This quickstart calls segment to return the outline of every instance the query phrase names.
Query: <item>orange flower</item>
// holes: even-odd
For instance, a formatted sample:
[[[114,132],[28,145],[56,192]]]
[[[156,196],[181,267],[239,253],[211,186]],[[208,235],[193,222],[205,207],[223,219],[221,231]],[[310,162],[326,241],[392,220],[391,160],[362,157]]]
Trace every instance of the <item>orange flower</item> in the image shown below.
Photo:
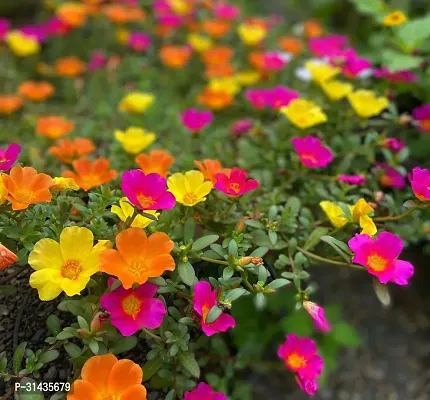
[[[234,97],[226,91],[222,90],[217,90],[207,87],[203,92],[197,99],[199,103],[208,107],[215,110],[219,110],[224,108],[232,104]]]
[[[164,45],[160,50],[159,56],[163,64],[168,67],[176,69],[180,69],[181,68],[188,63],[189,59],[191,55],[191,51],[188,47],[184,46]]]
[[[65,139],[57,142],[55,146],[51,146],[49,149],[49,153],[57,157],[62,162],[67,164],[71,163],[74,159],[79,158],[88,154],[95,150],[95,146],[91,140],[83,138],[77,138],[73,140]]]
[[[163,38],[163,37],[167,37],[172,33],[176,30],[175,29],[174,27],[169,25],[157,24],[155,27],[154,31],[156,35]]]
[[[70,133],[75,127],[74,122],[68,120],[63,117],[57,116],[47,116],[43,117],[39,117],[37,120],[36,129],[36,133],[42,136],[47,137],[51,139],[56,139],[66,135]]]
[[[164,150],[153,150],[148,154],[143,153],[138,155],[135,160],[141,170],[146,174],[152,173],[156,173],[162,176],[162,177],[166,177],[169,173],[168,168],[173,164],[175,160],[173,156],[168,152]]]
[[[25,98],[34,102],[42,102],[50,97],[54,94],[55,90],[54,86],[48,82],[44,81],[39,82],[35,81],[25,81],[19,86],[18,90],[21,95]]]
[[[102,12],[110,21],[114,23],[123,24],[131,22],[137,22],[145,18],[145,12],[141,9],[137,7],[129,7],[124,5],[118,4],[111,5],[107,5],[102,8]]]
[[[7,115],[9,115],[20,109],[22,107],[23,101],[18,95],[14,95],[13,94],[9,95],[0,95],[0,114]]]
[[[202,29],[211,36],[215,38],[220,38],[226,35],[230,30],[230,24],[228,21],[218,20],[205,20],[202,25]]]
[[[281,48],[281,49],[294,55],[296,55],[300,54],[303,48],[303,44],[301,40],[298,38],[291,36],[285,36],[280,38],[278,43]]]
[[[147,400],[147,389],[142,385],[143,373],[141,367],[132,361],[127,359],[118,360],[116,356],[112,354],[101,355],[93,356],[86,361],[81,370],[81,379],[74,381],[71,389],[67,395],[67,400],[98,400],[107,399],[130,400]]]
[[[251,52],[248,57],[250,64],[256,69],[260,71],[264,70],[265,68],[265,62],[264,53],[260,52]]]
[[[51,177],[42,173],[38,173],[33,167],[23,167],[16,165],[10,171],[10,175],[3,174],[2,177],[4,186],[7,192],[5,198],[11,202],[13,210],[22,210],[28,208],[29,205],[44,202],[50,202],[51,198],[51,194],[49,188],[53,185],[53,181]]]
[[[316,20],[308,20],[304,22],[303,27],[306,37],[311,38],[319,37],[323,35],[324,31],[324,29],[320,23]]]
[[[142,284],[146,282],[148,278],[161,276],[165,270],[172,271],[175,269],[175,262],[170,253],[173,250],[174,244],[170,239],[168,235],[162,232],[157,232],[147,237],[146,233],[140,228],[129,228],[116,235],[116,246],[118,250],[110,249],[104,250],[100,257],[100,269],[101,271],[118,277],[124,288],[129,289],[135,283]]]
[[[206,180],[211,181],[214,185],[216,182],[216,174],[221,173],[228,175],[230,174],[230,169],[223,168],[219,160],[205,159],[202,162],[195,160],[194,163],[198,169],[202,172]]]
[[[65,57],[61,58],[55,62],[54,69],[58,76],[67,77],[77,77],[85,71],[86,67],[85,63],[78,58],[79,57],[71,56],[69,57]]]
[[[5,269],[14,264],[18,259],[17,255],[0,243],[0,271]]]
[[[67,2],[62,4],[57,8],[56,13],[57,17],[64,23],[72,27],[78,27],[82,26],[85,22],[87,17],[87,11],[86,7],[82,4],[70,2]]]
[[[202,53],[201,60],[207,65],[222,65],[229,64],[233,55],[233,49],[227,46],[216,46]]]
[[[72,178],[77,183],[79,187],[86,191],[94,187],[96,187],[108,182],[116,178],[117,174],[116,170],[109,170],[110,162],[106,159],[101,157],[92,162],[87,159],[83,158],[73,161],[72,165],[76,172],[65,170],[61,176],[68,178]]]
[[[221,64],[219,65],[210,65],[206,68],[205,75],[208,79],[217,78],[230,77],[234,75],[236,71],[236,67],[230,64]]]

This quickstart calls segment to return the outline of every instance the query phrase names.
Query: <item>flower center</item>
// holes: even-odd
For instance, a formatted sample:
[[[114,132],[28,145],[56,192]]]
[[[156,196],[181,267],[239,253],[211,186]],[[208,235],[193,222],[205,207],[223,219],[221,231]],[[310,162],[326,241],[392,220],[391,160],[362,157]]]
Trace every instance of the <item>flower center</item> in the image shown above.
[[[301,160],[309,160],[312,164],[313,162],[313,164],[317,162],[317,161],[314,155],[310,154],[308,154],[304,153],[306,154],[301,154],[301,156],[299,156],[303,159]]]
[[[130,316],[134,319],[136,319],[137,313],[138,315],[141,310],[141,300],[133,294],[131,294],[124,298],[121,303],[124,313]]]
[[[211,308],[207,305],[203,305],[202,308],[202,321],[205,322],[206,322],[206,319],[209,312]]]
[[[287,362],[290,367],[294,370],[298,370],[307,366],[307,362],[304,357],[303,357],[296,353],[291,353],[287,358]]]
[[[146,275],[148,271],[148,267],[144,258],[137,258],[133,260],[132,260],[130,264],[128,266],[128,271],[132,274],[138,278],[139,278],[143,275]]]
[[[26,204],[30,204],[34,198],[34,194],[33,191],[27,189],[23,189],[14,194],[14,197],[18,202]]]
[[[430,130],[430,119],[424,119],[419,122],[419,126],[420,125],[422,129],[426,130]]]
[[[138,195],[137,198],[142,208],[146,208],[147,209],[151,208],[151,206],[155,204],[155,201],[150,196]]]
[[[236,194],[240,192],[240,187],[239,183],[230,183],[229,187],[230,189],[231,190],[235,192]]]
[[[387,260],[380,256],[376,254],[371,254],[367,259],[367,263],[369,267],[378,272],[383,271],[386,269],[388,263]]]
[[[191,205],[197,203],[198,199],[195,193],[189,192],[188,192],[184,194],[183,199],[184,204]]]
[[[63,278],[74,280],[78,279],[83,270],[82,266],[79,261],[75,260],[67,260],[63,265],[61,268],[61,274]]]

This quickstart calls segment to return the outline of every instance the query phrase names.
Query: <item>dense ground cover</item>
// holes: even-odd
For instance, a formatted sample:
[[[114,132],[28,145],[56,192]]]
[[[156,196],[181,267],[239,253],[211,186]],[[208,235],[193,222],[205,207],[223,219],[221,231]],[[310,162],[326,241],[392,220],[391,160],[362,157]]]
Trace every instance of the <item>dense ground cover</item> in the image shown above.
[[[29,387],[35,400],[48,393],[67,392],[68,400],[116,398],[123,399],[167,398],[203,399],[250,398],[250,386],[241,381],[243,369],[286,370],[307,395],[314,395],[336,363],[340,347],[361,345],[359,335],[339,314],[340,304],[315,304],[316,283],[311,277],[313,265],[329,264],[332,275],[346,268],[359,270],[373,281],[375,294],[383,306],[390,306],[390,285],[406,286],[414,274],[414,266],[400,255],[405,245],[424,243],[429,234],[430,173],[426,168],[430,113],[426,40],[430,37],[429,16],[413,19],[376,1],[358,7],[372,21],[381,49],[363,57],[344,35],[332,34],[315,19],[287,25],[281,16],[250,16],[234,2],[166,0],[140,1],[84,0],[80,2],[48,2],[35,23],[23,25],[0,19],[1,137],[0,221],[1,295],[22,298],[13,333],[0,359],[0,375],[6,382],[6,396],[12,396],[17,382],[23,386],[15,395],[23,399]],[[27,303],[37,311],[46,301],[48,337],[35,343],[19,342],[19,327]],[[57,386],[42,383],[46,370],[57,362],[70,364],[69,373]],[[412,140],[416,151],[411,162],[407,143]],[[22,292],[23,278],[32,287]],[[38,301],[27,301],[37,291]],[[408,107],[398,100],[406,95]]]

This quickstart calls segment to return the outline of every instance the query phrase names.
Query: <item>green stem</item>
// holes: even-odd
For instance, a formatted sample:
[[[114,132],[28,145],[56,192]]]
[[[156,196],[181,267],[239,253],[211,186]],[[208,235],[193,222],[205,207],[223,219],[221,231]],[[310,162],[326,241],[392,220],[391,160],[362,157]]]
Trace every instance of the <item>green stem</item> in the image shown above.
[[[318,261],[331,264],[340,266],[344,266],[361,270],[365,268],[362,267],[357,265],[339,261],[337,261],[327,258],[318,255],[308,251],[298,246],[297,245],[297,249],[308,257]]]
[[[252,286],[248,280],[247,273],[245,271],[241,271],[241,276],[244,283],[248,290],[253,293],[255,290],[253,286]]]
[[[142,332],[143,331],[148,335],[155,340],[160,342],[164,342],[164,339],[161,337],[151,332],[145,328],[142,328]]]
[[[399,215],[395,216],[377,217],[372,219],[376,222],[395,221],[399,220],[407,216],[412,213],[415,209],[416,208],[412,208],[410,209],[409,209],[405,212]]]
[[[201,260],[206,261],[212,263],[219,264],[227,266],[230,264],[226,261],[213,259],[211,258],[202,256],[201,259]]]

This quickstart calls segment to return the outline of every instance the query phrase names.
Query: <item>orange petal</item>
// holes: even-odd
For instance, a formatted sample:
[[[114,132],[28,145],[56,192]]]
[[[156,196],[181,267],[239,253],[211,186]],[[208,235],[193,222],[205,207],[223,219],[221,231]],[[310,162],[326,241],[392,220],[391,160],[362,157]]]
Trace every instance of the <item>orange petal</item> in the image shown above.
[[[71,389],[67,395],[67,400],[102,400],[102,398],[93,384],[87,381],[83,380],[76,380],[72,386]]]
[[[48,188],[53,185],[53,181],[51,177],[49,175],[42,173],[41,173],[34,176],[33,177],[29,184],[29,189],[36,191]]]
[[[166,270],[173,271],[175,268],[175,262],[173,258],[170,254],[160,254],[159,256],[155,257],[149,261],[150,265],[149,266],[148,277],[157,277],[162,275]]]
[[[136,280],[134,276],[128,273],[128,266],[125,262],[121,255],[117,250],[111,249],[106,249],[101,253],[100,258],[100,271],[113,275],[119,278],[123,286],[127,289],[131,287]]]
[[[137,385],[142,383],[143,373],[141,367],[137,364],[130,360],[126,359],[122,359],[117,362],[113,367],[110,374],[108,382],[108,393],[111,395],[120,395],[125,391],[132,386]]]
[[[156,232],[151,235],[148,239],[148,244],[146,254],[148,258],[155,257],[161,254],[165,253],[169,253],[173,250],[174,244],[167,234],[163,232]]]
[[[146,388],[142,385],[136,385],[129,387],[125,392],[124,391],[120,397],[120,400],[146,400],[147,398],[147,393]]]
[[[125,262],[129,264],[138,257],[142,257],[146,255],[148,242],[146,233],[140,228],[129,228],[119,233],[116,237],[116,245],[119,251]]]
[[[82,379],[88,381],[101,393],[105,392],[108,385],[109,377],[114,366],[119,360],[112,354],[105,354],[107,355],[94,356],[89,359],[84,365],[81,372]]]

